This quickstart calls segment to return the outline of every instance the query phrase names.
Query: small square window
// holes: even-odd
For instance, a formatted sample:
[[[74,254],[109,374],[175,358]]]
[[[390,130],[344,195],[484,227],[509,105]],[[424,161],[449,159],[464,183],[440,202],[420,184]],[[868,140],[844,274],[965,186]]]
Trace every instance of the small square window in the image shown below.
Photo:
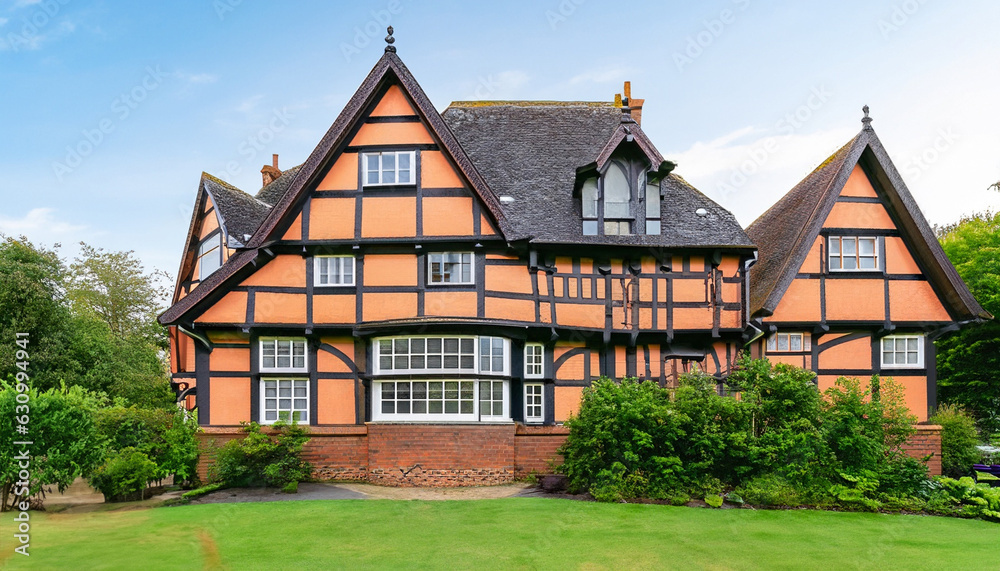
[[[315,258],[314,279],[315,286],[353,286],[355,283],[355,259],[351,256],[318,256]]]
[[[898,335],[883,338],[881,344],[882,366],[888,368],[923,368],[924,364],[923,353],[923,345],[924,339],[922,335]]]

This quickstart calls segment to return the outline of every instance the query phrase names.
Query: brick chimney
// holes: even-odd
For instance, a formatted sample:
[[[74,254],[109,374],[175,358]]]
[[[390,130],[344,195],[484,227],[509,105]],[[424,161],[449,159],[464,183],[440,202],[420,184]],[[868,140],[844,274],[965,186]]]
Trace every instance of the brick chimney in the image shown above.
[[[263,186],[266,186],[281,176],[282,172],[278,167],[278,154],[273,154],[273,164],[264,166],[261,171],[263,182]]]
[[[631,86],[630,81],[625,81],[623,93],[629,102],[628,104],[632,118],[641,126],[641,118],[644,99],[633,99],[631,95]]]

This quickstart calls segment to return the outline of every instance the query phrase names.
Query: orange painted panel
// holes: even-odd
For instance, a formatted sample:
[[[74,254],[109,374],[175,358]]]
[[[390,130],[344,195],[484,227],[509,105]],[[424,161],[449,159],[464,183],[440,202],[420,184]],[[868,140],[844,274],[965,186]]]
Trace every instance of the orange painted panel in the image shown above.
[[[255,323],[292,323],[297,324],[306,322],[306,294],[293,294],[258,292],[255,296]]]
[[[893,322],[906,321],[951,321],[951,318],[930,284],[924,281],[889,281],[890,307],[890,317]]]
[[[572,272],[573,263],[573,259],[570,257],[560,256],[555,257],[556,273],[561,273],[568,274]]]
[[[742,284],[736,283],[722,283],[723,303],[739,303],[741,300]]]
[[[580,266],[581,274],[583,275],[594,274],[594,268],[593,259],[583,258],[580,261]]]
[[[616,377],[620,379],[625,377],[625,373],[627,369],[627,363],[626,348],[622,346],[615,346],[615,365]]]
[[[309,239],[313,240],[336,239],[350,239],[355,237],[355,198],[311,198],[310,205]]]
[[[318,361],[317,366],[319,371],[324,372],[329,372],[346,373],[351,372],[350,366],[338,357],[322,349],[317,352]],[[329,345],[345,354],[348,358],[353,360],[355,353],[354,339],[346,337],[326,337],[321,339],[322,344]]]
[[[417,114],[406,96],[398,85],[391,85],[383,96],[370,116],[412,116]]]
[[[640,278],[639,283],[639,301],[644,302],[648,302],[652,301],[652,286],[653,280],[644,278]]]
[[[369,286],[417,286],[417,256],[406,254],[393,255],[369,254],[364,257],[364,285]]]
[[[195,340],[184,334],[179,334],[179,338],[180,342],[182,359],[178,361],[184,364],[181,372],[196,372],[195,345]]]
[[[818,389],[821,393],[835,386],[835,382],[839,377],[835,375],[818,375],[817,379],[818,383]]]
[[[322,181],[318,184],[317,189],[322,191],[331,190],[358,190],[359,174],[358,175],[359,162],[358,153],[343,153],[335,162],[331,167]]]
[[[773,364],[783,363],[806,369],[810,368],[810,357],[807,355],[791,355],[776,353],[778,354],[768,354],[767,359]]]
[[[480,230],[480,234],[485,235],[495,235],[496,232],[491,221],[485,215],[481,215]]]
[[[363,321],[379,321],[415,317],[417,308],[417,293],[370,293],[364,295],[363,304]]]
[[[574,387],[556,386],[554,389],[555,393],[554,414],[556,422],[563,422],[567,420],[579,410],[582,398],[583,387]]]
[[[300,212],[292,222],[282,238],[284,240],[295,241],[299,241],[303,239],[302,230],[302,216]]]
[[[540,321],[543,323],[551,323],[551,309],[550,311],[551,304],[546,302],[540,302],[539,305],[539,311]]]
[[[828,348],[820,352],[818,358],[818,369],[857,369],[870,370],[872,361],[871,344],[871,338],[868,336],[839,344]],[[825,335],[821,341],[827,342],[829,341]]]
[[[821,263],[825,249],[823,247],[824,237],[818,236],[814,242],[810,250],[797,273],[811,273],[815,274],[821,272]]]
[[[250,286],[297,287],[306,287],[306,260],[298,255],[278,255],[266,264],[257,269],[254,273],[243,281],[241,285]]]
[[[531,322],[534,322],[534,303],[530,300],[522,300],[492,297],[486,296],[484,305],[485,316],[490,319],[500,319]]]
[[[768,321],[821,321],[819,280],[812,280],[794,279],[782,297],[772,317],[768,318]],[[833,280],[827,282],[828,287]]]
[[[586,358],[586,354],[578,354],[569,358],[561,364],[555,373],[555,378],[562,380],[584,380],[584,375]],[[566,351],[558,352],[557,350],[557,355],[561,356]]]
[[[713,324],[713,311],[709,308],[673,308],[673,330],[711,329]]]
[[[742,315],[742,311],[738,310],[722,310],[720,317],[720,328],[743,328]]]
[[[902,239],[903,238],[888,236],[885,239],[885,262],[888,273],[893,274],[920,274],[921,271]]]
[[[903,386],[904,390],[904,401],[910,412],[917,416],[917,422],[927,421],[928,415],[927,380],[925,376],[903,376],[894,378],[895,381]]]
[[[833,207],[824,223],[824,228],[851,228],[894,229],[895,226],[886,210],[881,204],[865,203],[837,202]]]
[[[436,290],[428,289],[425,294],[424,309],[424,315],[431,316],[475,317],[478,313],[476,292],[453,292],[445,290]]]
[[[422,123],[368,123],[363,125],[350,143],[351,146],[386,145],[430,144],[435,143],[429,132]]]
[[[734,277],[738,275],[740,264],[740,259],[736,256],[723,256],[721,261],[719,267],[725,277]]]
[[[211,379],[210,402],[210,421],[212,425],[237,425],[241,422],[250,421],[250,386],[251,380],[247,378],[236,378],[216,377]]]
[[[230,292],[209,308],[200,316],[195,321],[199,323],[244,323],[246,319],[247,292]]]
[[[424,197],[422,201],[423,223],[423,234],[429,236],[474,236],[473,198],[469,197]]]
[[[555,276],[553,279],[553,295],[558,298],[564,297],[564,278],[560,276]]]
[[[220,228],[220,225],[217,216],[217,212],[216,212],[203,218],[199,235],[199,241],[203,239],[212,232]]]
[[[409,197],[366,197],[363,202],[362,213],[362,237],[412,237],[416,235],[416,199]]]
[[[870,181],[865,174],[863,170],[859,165],[855,165],[853,170],[839,196],[862,197],[878,197]]]
[[[441,151],[421,151],[420,159],[421,161],[421,183],[424,188],[462,188],[464,185],[458,174],[449,161]]]
[[[884,320],[884,285],[881,279],[838,279],[826,281],[826,303],[828,320],[860,320],[877,321]]]
[[[210,355],[210,370],[214,372],[248,372],[250,369],[250,350],[248,346],[247,348],[214,348]]]
[[[319,379],[317,386],[317,423],[322,424],[354,424],[356,419],[355,386],[355,381],[348,379]]]
[[[595,328],[603,328],[605,323],[605,306],[602,304],[578,304],[556,303],[556,314],[557,322],[563,326]]]
[[[648,330],[652,329],[652,309],[648,308],[639,308],[639,328],[644,330]]]
[[[201,213],[203,214],[208,212],[210,209],[214,208],[214,204],[212,199],[206,192],[205,201]]]
[[[648,347],[650,357],[649,358],[650,378],[655,379],[660,376],[662,359],[660,357],[660,350],[659,346],[653,345]],[[641,356],[644,353],[640,352]]]
[[[318,325],[327,324],[355,323],[356,318],[356,295],[314,295],[313,300],[313,322]]]
[[[707,291],[706,280],[702,279],[673,279],[673,300],[680,302],[707,302]]]

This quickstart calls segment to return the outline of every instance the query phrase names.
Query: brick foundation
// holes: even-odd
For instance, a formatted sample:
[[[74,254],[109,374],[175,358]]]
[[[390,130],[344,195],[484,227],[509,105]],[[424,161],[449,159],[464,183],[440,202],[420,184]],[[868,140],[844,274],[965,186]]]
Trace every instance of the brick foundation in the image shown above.
[[[548,473],[560,459],[556,451],[569,432],[563,427],[529,427],[513,424],[481,425],[371,424],[366,426],[332,427],[311,427],[309,440],[304,447],[303,457],[313,465],[313,477],[322,480],[343,480],[364,481],[392,486],[428,486],[445,487],[502,484],[533,472]],[[198,472],[203,481],[207,479],[208,468],[215,459],[215,447],[242,435],[236,427],[205,427],[199,437],[201,451]]]
[[[914,427],[918,431],[904,444],[903,449],[910,457],[921,460],[929,455],[930,459],[926,462],[930,475],[942,475],[941,458],[941,435],[942,427],[938,425],[931,425],[919,424]]]

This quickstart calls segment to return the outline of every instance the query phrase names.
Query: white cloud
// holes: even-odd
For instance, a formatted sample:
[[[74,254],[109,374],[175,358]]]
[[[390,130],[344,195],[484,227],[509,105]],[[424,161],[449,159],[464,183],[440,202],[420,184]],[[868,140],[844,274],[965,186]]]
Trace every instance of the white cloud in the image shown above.
[[[175,78],[188,83],[195,84],[215,83],[218,79],[218,76],[208,73],[197,73],[195,74],[178,71],[173,74]]]
[[[26,236],[30,239],[43,242],[55,242],[64,239],[74,239],[79,236],[71,236],[87,229],[86,225],[77,225],[56,219],[53,208],[42,207],[32,209],[23,218],[8,218],[0,217],[0,232],[9,236]]]
[[[0,18],[0,27],[4,26],[9,20],[10,19],[4,18]]]

